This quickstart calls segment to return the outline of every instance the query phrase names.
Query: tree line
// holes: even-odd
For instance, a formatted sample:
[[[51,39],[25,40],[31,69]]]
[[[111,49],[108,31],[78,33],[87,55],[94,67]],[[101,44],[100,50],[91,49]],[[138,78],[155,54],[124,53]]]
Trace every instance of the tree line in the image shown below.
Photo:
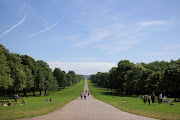
[[[164,93],[162,94],[169,95],[169,94],[174,97],[176,101],[176,97],[180,97],[180,59],[179,59],[175,61],[171,59],[171,62],[159,61],[152,62],[148,64],[144,63],[138,63],[136,64],[132,63],[128,60],[121,60],[117,65],[117,67],[114,67],[109,70],[109,72],[103,73],[99,72],[95,75],[91,75],[90,79],[95,83],[100,86],[105,87],[109,89],[115,89],[118,94],[134,94],[138,95],[143,94],[150,94],[153,92],[157,94]]]
[[[70,71],[67,73],[59,68],[55,68],[53,72],[52,69],[50,69],[48,64],[42,60],[38,60],[36,61],[31,57],[27,55],[21,55],[14,53],[10,53],[4,46],[0,44],[0,90],[1,96],[9,95],[11,96],[15,94],[15,92],[23,92],[26,97],[26,93],[32,91],[34,96],[36,91],[39,91],[41,96],[43,90],[44,91],[46,95],[48,89],[49,90],[54,90],[52,91],[58,90],[77,83],[78,82],[82,79],[82,75],[76,75],[74,71]]]

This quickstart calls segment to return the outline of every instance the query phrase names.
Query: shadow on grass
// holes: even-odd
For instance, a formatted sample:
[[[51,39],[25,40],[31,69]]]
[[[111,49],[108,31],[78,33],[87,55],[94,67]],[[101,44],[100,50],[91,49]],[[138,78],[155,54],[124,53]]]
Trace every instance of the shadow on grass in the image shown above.
[[[116,96],[125,97],[136,97],[137,95],[123,94],[119,94],[118,91],[117,93],[115,89],[108,89],[103,87],[96,84],[91,81],[90,83],[92,83],[92,86],[96,88],[102,88],[105,90],[103,92],[99,92],[103,95],[113,96],[111,97],[115,96],[118,97]]]
[[[113,97],[114,96],[118,97],[116,96],[125,97],[134,97],[135,99],[136,95],[132,95],[122,94],[118,94],[117,92],[113,91],[108,91],[106,92],[101,92],[101,94],[111,96]]]

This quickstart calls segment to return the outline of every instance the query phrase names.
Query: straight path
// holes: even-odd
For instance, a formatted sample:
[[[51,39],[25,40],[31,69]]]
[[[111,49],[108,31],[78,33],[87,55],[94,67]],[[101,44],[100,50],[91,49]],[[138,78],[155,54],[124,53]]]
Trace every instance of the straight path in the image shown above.
[[[156,119],[140,116],[136,115],[122,111],[112,106],[100,101],[95,99],[90,95],[86,95],[86,100],[79,98],[69,103],[62,108],[53,112],[49,114],[31,118],[26,118],[22,120],[154,120]],[[87,81],[86,80],[83,92],[89,91],[87,83]]]

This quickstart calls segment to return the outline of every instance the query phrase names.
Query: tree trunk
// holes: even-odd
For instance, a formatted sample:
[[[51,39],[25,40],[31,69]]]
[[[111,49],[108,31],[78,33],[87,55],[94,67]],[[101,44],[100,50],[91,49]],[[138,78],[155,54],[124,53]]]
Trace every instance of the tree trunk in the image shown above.
[[[45,94],[47,94],[47,90],[45,88]]]
[[[12,98],[14,98],[14,93],[13,91]]]
[[[175,103],[176,101],[176,90],[175,92]]]
[[[124,90],[123,92],[123,89],[121,91],[123,95]]]
[[[24,96],[26,96],[26,89],[24,89],[23,92],[24,92]]]
[[[35,88],[33,88],[33,96],[35,96]]]
[[[120,89],[118,89],[118,95],[120,95]]]
[[[42,95],[41,92],[41,88],[40,91],[40,95]]]

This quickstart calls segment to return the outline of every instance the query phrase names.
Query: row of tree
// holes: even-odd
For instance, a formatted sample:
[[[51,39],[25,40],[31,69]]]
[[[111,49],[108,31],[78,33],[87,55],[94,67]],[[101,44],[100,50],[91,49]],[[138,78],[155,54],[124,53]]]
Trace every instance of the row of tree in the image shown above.
[[[67,86],[70,86],[78,82],[82,79],[82,75],[76,75],[74,71],[70,71],[67,73],[57,68],[56,67],[54,71],[48,67],[50,66],[45,62],[41,60],[36,61],[31,57],[27,55],[22,55],[11,53],[2,45],[0,43],[0,93],[6,95],[4,94],[9,94],[14,95],[15,92],[19,91],[23,91],[25,96],[27,91],[33,91],[33,95],[35,95],[35,91],[40,91],[40,96],[41,95],[43,90],[44,90],[46,95],[47,90],[57,90],[63,88]]]
[[[160,62],[156,61],[148,64],[144,63],[140,63],[136,64],[132,63],[128,60],[122,60],[118,63],[117,67],[113,67],[109,72],[105,73],[98,72],[97,74],[93,75],[91,75],[90,79],[95,83],[100,86],[112,89],[115,89],[117,93],[126,94],[134,94],[138,95],[143,94],[149,94],[153,92],[157,94],[162,93],[166,95],[170,94],[176,98],[176,97],[180,97],[180,59],[176,61],[167,62],[163,61]]]

